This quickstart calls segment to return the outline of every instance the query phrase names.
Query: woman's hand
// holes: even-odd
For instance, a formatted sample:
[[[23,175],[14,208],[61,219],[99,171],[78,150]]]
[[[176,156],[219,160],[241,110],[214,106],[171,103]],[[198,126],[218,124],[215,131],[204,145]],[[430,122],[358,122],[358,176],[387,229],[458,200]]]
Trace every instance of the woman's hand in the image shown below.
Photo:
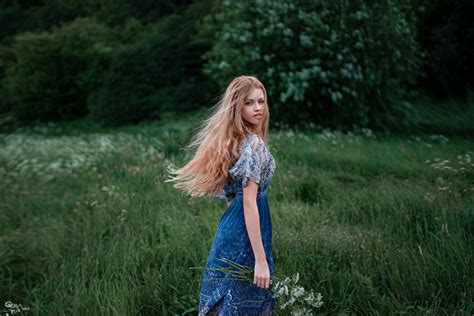
[[[254,279],[253,284],[255,284],[260,287],[267,289],[269,288],[270,284],[270,273],[267,261],[265,260],[263,261],[256,261],[254,271]]]

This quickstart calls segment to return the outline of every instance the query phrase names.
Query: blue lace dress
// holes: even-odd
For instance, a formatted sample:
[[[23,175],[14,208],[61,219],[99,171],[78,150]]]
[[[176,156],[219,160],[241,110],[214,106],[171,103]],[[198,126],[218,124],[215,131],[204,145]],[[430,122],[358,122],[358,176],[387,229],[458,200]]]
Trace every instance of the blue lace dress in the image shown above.
[[[206,268],[224,267],[233,269],[228,264],[218,259],[223,257],[253,268],[255,264],[255,259],[245,223],[243,203],[243,190],[249,179],[258,183],[257,204],[258,209],[262,240],[270,272],[272,278],[275,274],[272,252],[272,229],[269,206],[267,198],[267,187],[276,168],[275,162],[268,148],[262,139],[258,138],[256,134],[251,133],[239,146],[239,157],[235,163],[229,170],[229,178],[223,189],[216,197],[228,201],[233,200],[220,219],[207,263]],[[236,280],[210,280],[214,278],[234,278],[236,276],[219,271],[205,269],[203,275],[200,292],[199,315],[206,315],[211,311],[218,311],[218,315],[272,315],[276,305],[276,300],[268,289],[261,288],[251,282]],[[256,136],[259,141],[254,152],[252,146]]]

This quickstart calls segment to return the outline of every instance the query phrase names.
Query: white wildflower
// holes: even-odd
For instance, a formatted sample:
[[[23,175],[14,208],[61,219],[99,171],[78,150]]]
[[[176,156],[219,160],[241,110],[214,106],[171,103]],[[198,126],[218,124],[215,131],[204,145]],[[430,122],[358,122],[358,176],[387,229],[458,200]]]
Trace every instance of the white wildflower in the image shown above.
[[[294,288],[293,287],[291,294],[292,296],[296,297],[300,297],[304,295],[305,291],[303,287],[299,286]]]
[[[296,273],[293,277],[293,282],[296,283],[298,282],[299,278],[299,273]]]

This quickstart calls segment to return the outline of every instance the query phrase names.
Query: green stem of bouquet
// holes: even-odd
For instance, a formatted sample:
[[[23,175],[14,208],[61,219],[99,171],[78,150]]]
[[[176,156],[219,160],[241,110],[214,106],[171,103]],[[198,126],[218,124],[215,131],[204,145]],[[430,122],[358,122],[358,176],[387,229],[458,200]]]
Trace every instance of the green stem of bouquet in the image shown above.
[[[246,281],[253,282],[254,272],[252,267],[242,265],[236,262],[226,258],[217,259],[229,264],[237,270],[232,270],[228,268],[219,267],[215,268],[197,267],[192,267],[189,269],[198,269],[213,270],[220,271],[224,273],[234,275],[238,278],[210,278],[210,280],[220,280],[218,279],[227,280],[233,280]],[[277,279],[276,276],[271,279]],[[271,283],[270,286],[271,288]]]

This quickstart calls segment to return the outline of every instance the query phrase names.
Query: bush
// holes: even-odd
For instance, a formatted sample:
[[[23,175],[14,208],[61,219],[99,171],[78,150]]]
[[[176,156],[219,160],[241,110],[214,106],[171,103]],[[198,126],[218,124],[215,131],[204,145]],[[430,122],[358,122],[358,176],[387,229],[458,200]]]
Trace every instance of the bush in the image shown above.
[[[160,118],[160,113],[166,111],[182,112],[197,108],[202,105],[207,96],[208,83],[201,72],[202,63],[201,56],[209,48],[205,42],[193,39],[196,32],[195,25],[196,21],[207,13],[206,2],[202,1],[189,6],[185,11],[167,16],[155,24],[147,25],[125,45],[109,51],[104,55],[98,54],[90,59],[95,61],[93,65],[105,64],[103,71],[100,67],[93,66],[89,75],[93,77],[101,76],[88,99],[88,106],[91,118],[95,121],[110,125],[129,123],[133,123],[143,120]],[[94,69],[100,72],[94,75]]]
[[[13,113],[21,120],[64,120],[89,115],[92,120],[105,124],[112,125],[137,122],[142,120],[159,118],[162,111],[187,111],[201,106],[209,95],[209,86],[207,78],[201,73],[202,64],[201,55],[210,48],[207,42],[195,38],[195,22],[207,13],[207,0],[195,2],[183,11],[163,17],[158,23],[146,25],[133,18],[128,19],[126,25],[113,27],[102,24],[93,18],[79,18],[62,26],[53,28],[51,32],[25,33],[16,36],[11,48],[11,59],[6,68],[5,86],[7,87],[7,97],[11,100]],[[5,54],[10,50],[6,49],[0,53]]]
[[[429,96],[439,100],[446,100],[455,99],[462,102],[466,101],[469,95],[469,89],[474,89],[474,80],[472,74],[474,70],[474,19],[474,2],[470,0],[457,0],[453,1],[443,0],[432,1],[418,0],[424,2],[426,9],[420,14],[418,30],[418,40],[420,44],[426,51],[426,57],[423,66],[423,75],[419,79],[420,85]]]
[[[89,52],[94,45],[102,45],[114,38],[113,31],[104,26],[93,19],[79,18],[69,24],[58,27],[54,27],[50,33],[46,32],[34,33],[29,32],[20,34],[16,36],[11,48],[13,59],[6,65],[4,83],[12,104],[12,110],[17,118],[24,121],[39,120],[66,120],[87,115],[87,108],[86,104],[87,92],[81,83],[80,76],[82,71],[87,68]]]
[[[127,123],[134,123],[146,118],[153,118],[159,116],[159,102],[153,102],[154,94],[155,90],[153,81],[154,73],[159,72],[153,59],[149,59],[151,49],[139,44],[135,45],[128,45],[111,51],[107,59],[108,65],[104,73],[99,74],[99,83],[89,96],[88,101],[89,115],[95,121],[107,125],[111,125]]]
[[[415,17],[411,14],[412,6],[403,2],[384,1],[349,1],[297,0],[290,3],[268,0],[259,0],[250,5],[226,0],[218,4],[219,8],[204,21],[202,33],[216,34],[215,45],[205,56],[207,62],[204,71],[221,86],[225,86],[233,77],[243,74],[254,74],[266,85],[270,99],[273,120],[285,122],[292,124],[313,121],[336,128],[351,128],[353,124],[383,129],[408,124],[406,118],[411,112],[406,86],[412,83],[420,62],[420,57],[415,39]]]

